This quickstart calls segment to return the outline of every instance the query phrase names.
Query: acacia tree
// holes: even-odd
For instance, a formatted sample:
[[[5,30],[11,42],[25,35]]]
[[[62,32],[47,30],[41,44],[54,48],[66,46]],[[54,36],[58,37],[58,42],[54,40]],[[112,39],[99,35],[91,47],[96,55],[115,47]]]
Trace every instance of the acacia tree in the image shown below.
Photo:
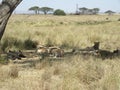
[[[52,12],[53,10],[53,8],[47,7],[42,7],[38,10],[44,13],[45,15],[49,12]]]
[[[37,6],[34,6],[28,9],[31,11],[34,11],[36,13],[34,14],[39,14],[39,9],[41,9]]]
[[[111,14],[116,13],[110,10],[109,10],[104,13],[107,13],[109,15],[113,15]]]
[[[80,13],[83,14],[83,15],[86,14],[87,10],[88,12],[88,8],[84,7],[78,9],[82,12]]]
[[[99,14],[97,13],[101,10],[98,8],[93,8],[93,14]]]
[[[0,41],[3,35],[8,21],[11,15],[14,10],[20,3],[21,2],[23,1],[21,0],[2,0],[1,4],[0,5]]]
[[[94,14],[94,10],[92,9],[88,9],[86,14],[93,15]]]

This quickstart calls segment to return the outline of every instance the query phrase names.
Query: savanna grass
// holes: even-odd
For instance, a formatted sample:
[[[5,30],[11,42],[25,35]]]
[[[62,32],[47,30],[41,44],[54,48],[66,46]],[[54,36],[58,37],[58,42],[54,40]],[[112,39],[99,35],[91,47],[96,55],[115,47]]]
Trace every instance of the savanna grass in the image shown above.
[[[36,64],[31,69],[30,67],[26,68],[21,68],[22,64],[18,69],[17,67],[17,72],[15,72],[7,66],[6,67],[0,66],[0,77],[4,77],[0,81],[0,89],[7,90],[119,90],[120,88],[120,59],[118,58],[111,59],[107,59],[103,60],[99,58],[95,58],[91,56],[87,57],[87,56],[76,55],[76,56],[65,57],[65,58],[58,60],[51,60],[51,61],[48,59]],[[29,42],[29,38],[30,36],[30,42],[33,41],[38,42],[38,44],[41,44],[47,46],[53,45],[71,49],[75,47],[79,48],[83,48],[88,46],[92,46],[95,41],[100,41],[100,49],[111,50],[111,51],[117,48],[120,48],[120,22],[118,21],[119,17],[119,15],[108,16],[106,15],[91,15],[83,16],[85,15],[79,16],[63,16],[65,17],[46,15],[47,16],[39,15],[13,15],[10,20],[6,29],[6,31],[2,40],[4,41],[5,37],[14,37],[16,42],[16,40],[23,42],[27,39]],[[13,47],[15,46],[13,42],[11,46]],[[8,74],[10,70],[10,72],[14,74]],[[106,21],[106,18],[109,18],[108,21]],[[10,78],[14,76],[15,73],[15,78]],[[28,42],[26,46],[30,45],[29,44]],[[19,72],[19,68],[21,69]],[[15,64],[18,66],[20,65]],[[21,44],[24,45],[23,43]]]
[[[33,15],[13,15],[10,20],[7,27],[3,40],[4,42],[4,38],[8,37],[12,38],[13,36],[16,40],[15,41],[16,43],[18,39],[19,40],[21,40],[17,42],[25,42],[24,41],[29,39],[30,36],[31,41],[34,41],[39,43],[37,44],[47,45],[45,46],[54,45],[59,46],[67,48],[77,47],[81,48],[86,46],[91,45],[96,41],[100,41],[101,43],[101,47],[106,49],[108,48],[112,49],[117,48],[119,48],[120,44],[118,41],[120,41],[120,28],[118,18],[119,20],[119,16],[115,15],[117,16],[98,15],[94,16],[90,15],[86,16],[66,16],[62,17],[58,16],[51,16]],[[109,21],[106,21],[106,17],[110,18],[109,19]],[[52,24],[52,25],[49,23],[50,21]],[[11,42],[9,44],[11,43],[16,44],[12,42]],[[18,44],[17,46],[19,46],[19,43]],[[19,18],[19,19],[17,18],[18,16]],[[61,23],[62,21],[62,25]],[[79,24],[76,24],[77,23]]]

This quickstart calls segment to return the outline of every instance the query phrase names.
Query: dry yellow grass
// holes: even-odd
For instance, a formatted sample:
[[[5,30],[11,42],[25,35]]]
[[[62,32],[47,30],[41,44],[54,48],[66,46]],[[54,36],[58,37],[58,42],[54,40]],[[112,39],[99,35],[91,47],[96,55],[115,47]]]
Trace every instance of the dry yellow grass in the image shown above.
[[[120,59],[116,58],[111,60],[109,59],[103,60],[99,58],[89,57],[85,57],[77,55],[78,56],[67,57],[63,59],[65,60],[45,60],[39,63],[32,64],[27,62],[24,64],[18,64],[0,65],[0,90],[119,90],[120,88]],[[71,48],[75,47],[82,48],[92,45],[94,41],[101,41],[100,48],[104,49],[111,50],[118,48],[120,48],[120,21],[118,21],[118,20],[120,16],[119,15],[113,16],[102,15],[94,16],[90,15],[84,16],[51,16],[21,15],[13,15],[10,20],[7,26],[6,31],[2,40],[3,40],[3,42],[6,37],[13,37],[19,40],[23,41],[30,37],[31,39],[36,41],[40,44],[44,45],[51,44],[59,46],[63,46],[65,48]],[[106,21],[107,16],[109,19],[109,21]],[[31,67],[29,66],[34,65]]]
[[[108,60],[103,61],[100,59],[95,59],[91,57],[89,57],[86,61],[86,58],[80,56],[76,56],[66,60],[60,61],[52,61],[49,63],[48,61],[44,61],[35,65],[34,67],[28,67],[26,68],[18,67],[18,74],[17,78],[13,78],[8,74],[14,71],[11,71],[14,69],[14,65],[19,66],[18,64],[12,64],[12,69],[10,69],[11,65],[3,66],[0,67],[1,72],[0,73],[0,77],[2,77],[2,79],[0,79],[0,90],[35,90],[33,89],[38,90],[119,90],[120,80],[120,69],[119,71],[120,65],[119,67],[120,60],[118,59],[111,60],[107,59]]]
[[[4,37],[14,37],[18,40],[22,40],[23,41],[30,37],[31,39],[36,41],[40,43],[41,44],[46,45],[50,43],[56,45],[60,46],[77,47],[85,47],[89,45],[93,44],[94,41],[100,41],[101,43],[101,47],[104,48],[114,49],[115,48],[119,48],[120,44],[118,41],[120,41],[120,28],[118,18],[119,20],[119,15],[113,16],[105,16],[101,15],[95,16],[90,15],[86,16],[60,16],[62,17],[56,16],[45,16],[27,15],[13,15],[10,20],[8,24],[7,29],[5,33]],[[109,19],[109,21],[106,20],[106,17],[110,18]],[[4,38],[3,39],[4,41]]]

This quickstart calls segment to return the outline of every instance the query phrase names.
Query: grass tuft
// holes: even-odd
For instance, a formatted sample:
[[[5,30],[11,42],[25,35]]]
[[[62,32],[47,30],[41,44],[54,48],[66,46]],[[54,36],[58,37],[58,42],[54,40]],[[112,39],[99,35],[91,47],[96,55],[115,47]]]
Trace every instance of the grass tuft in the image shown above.
[[[7,49],[16,48],[17,48],[21,49],[23,45],[22,41],[19,40],[14,37],[5,37],[1,45],[1,48],[3,51],[7,51]]]
[[[35,49],[37,47],[38,43],[37,42],[32,40],[29,38],[25,40],[24,43],[24,48],[27,49]]]

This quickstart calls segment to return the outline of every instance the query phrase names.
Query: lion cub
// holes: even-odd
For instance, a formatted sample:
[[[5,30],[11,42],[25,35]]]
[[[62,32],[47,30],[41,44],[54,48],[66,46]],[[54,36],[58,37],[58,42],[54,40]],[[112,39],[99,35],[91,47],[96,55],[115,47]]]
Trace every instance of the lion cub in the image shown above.
[[[37,54],[41,56],[42,60],[43,59],[47,56],[51,56],[56,58],[59,57],[63,57],[64,55],[64,50],[58,47],[51,47],[39,46],[36,51]]]
[[[64,50],[58,47],[49,47],[48,51],[50,56],[52,56],[56,58],[59,57],[63,57],[64,55]]]
[[[43,46],[39,46],[36,51],[37,54],[41,56],[41,59],[43,59],[47,56],[49,56],[47,47]]]

